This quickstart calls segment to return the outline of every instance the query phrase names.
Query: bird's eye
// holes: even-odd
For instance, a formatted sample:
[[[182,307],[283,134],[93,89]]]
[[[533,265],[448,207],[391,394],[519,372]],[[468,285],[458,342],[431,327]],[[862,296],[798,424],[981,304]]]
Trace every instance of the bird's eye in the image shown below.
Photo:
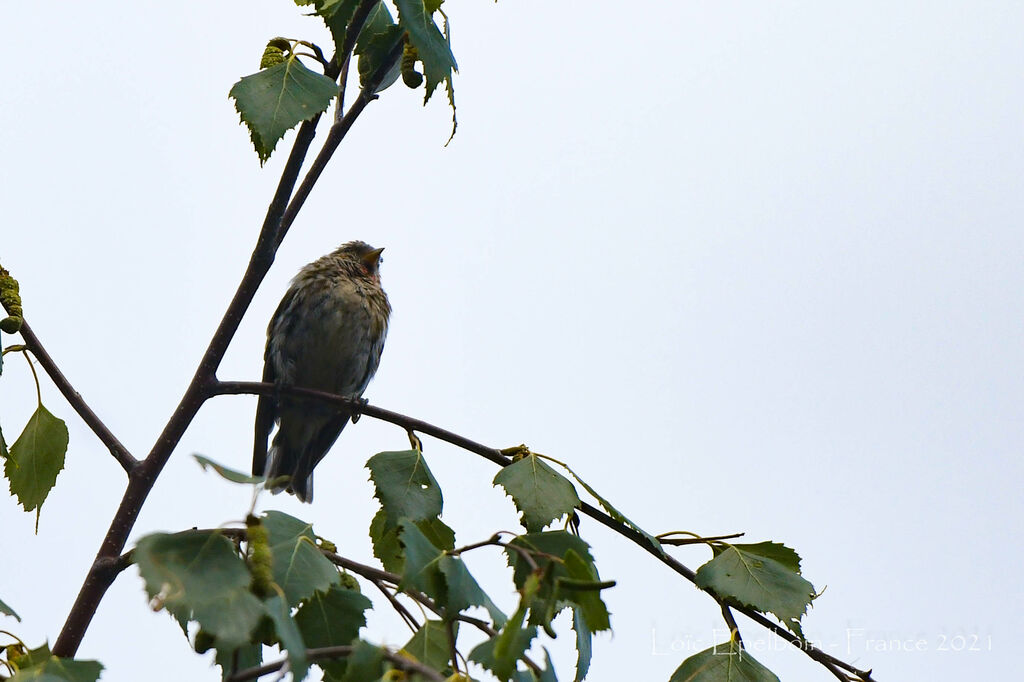
[[[378,259],[377,264],[378,268],[382,265],[383,261],[384,261],[383,256],[378,256]]]

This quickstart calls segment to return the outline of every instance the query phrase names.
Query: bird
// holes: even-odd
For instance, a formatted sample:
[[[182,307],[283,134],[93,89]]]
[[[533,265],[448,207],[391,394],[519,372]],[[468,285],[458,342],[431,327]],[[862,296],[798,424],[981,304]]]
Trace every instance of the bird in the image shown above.
[[[263,381],[277,385],[318,390],[359,400],[378,368],[388,329],[391,306],[380,280],[381,251],[362,241],[351,241],[302,268],[291,283],[268,325],[264,362]],[[313,470],[330,449],[351,417],[329,405],[282,395],[279,391],[259,397],[256,414],[252,474],[265,477],[273,492],[288,491],[304,502],[313,502]],[[267,442],[275,424],[278,429],[268,452]]]

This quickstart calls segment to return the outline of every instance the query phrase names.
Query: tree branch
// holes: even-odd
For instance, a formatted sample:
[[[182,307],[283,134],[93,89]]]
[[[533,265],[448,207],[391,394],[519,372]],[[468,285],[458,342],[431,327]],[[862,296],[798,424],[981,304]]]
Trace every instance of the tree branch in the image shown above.
[[[320,118],[319,114],[300,125],[295,141],[267,213],[247,269],[182,398],[147,457],[132,468],[125,493],[53,649],[54,654],[61,657],[73,657],[106,591],[116,575],[109,561],[119,556],[153,485],[185,431],[210,393],[210,386],[216,382],[216,371],[245,313],[274,260],[277,249],[287,229],[283,221],[287,211],[289,225],[319,177],[325,165],[367,103],[376,97],[374,93],[384,76],[400,57],[400,50],[381,65],[357,99],[361,106],[353,106],[341,122],[334,125],[317,160],[302,183],[302,199],[290,207],[289,202]],[[330,70],[340,69],[340,65],[332,64]]]
[[[346,397],[318,391],[260,382],[219,382],[210,387],[211,395],[248,394],[264,395],[283,394],[336,406],[340,410],[353,414],[361,414],[429,435],[479,455],[503,467],[513,462],[498,449],[489,447],[424,421]],[[735,609],[792,644],[840,679],[846,678],[840,668],[852,673],[863,682],[874,682],[870,670],[862,671],[833,657],[752,609],[729,604]],[[654,545],[641,533],[617,521],[588,503],[582,502],[580,508],[581,512],[636,544],[692,583],[696,584],[696,573],[664,552],[661,548]],[[718,597],[708,592],[720,605],[725,605]]]
[[[110,453],[126,472],[130,474],[138,462],[125,446],[119,441],[74,388],[55,363],[27,322],[23,320],[20,331],[27,347],[64,397],[75,411],[90,429],[108,449]]]
[[[393,664],[395,668],[409,672],[414,672],[436,682],[444,682],[444,677],[436,671],[422,664],[382,648],[383,657]],[[237,672],[225,678],[226,682],[243,682],[257,679],[262,676],[282,669],[287,662],[287,656],[275,662]],[[352,654],[354,647],[350,645],[337,646],[309,649],[306,652],[307,659],[312,662],[346,657]]]

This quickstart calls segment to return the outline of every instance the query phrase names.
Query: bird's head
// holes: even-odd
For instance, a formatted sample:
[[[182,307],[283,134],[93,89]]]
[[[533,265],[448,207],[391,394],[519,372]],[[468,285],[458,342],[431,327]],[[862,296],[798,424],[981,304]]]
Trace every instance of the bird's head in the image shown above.
[[[382,261],[383,248],[375,248],[362,241],[352,241],[343,245],[336,250],[335,254],[343,258],[356,262],[367,276],[379,280],[380,265]]]

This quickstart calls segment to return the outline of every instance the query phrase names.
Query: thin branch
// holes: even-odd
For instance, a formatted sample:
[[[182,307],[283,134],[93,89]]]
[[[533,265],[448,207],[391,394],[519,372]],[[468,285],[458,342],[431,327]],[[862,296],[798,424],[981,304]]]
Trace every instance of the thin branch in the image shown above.
[[[438,672],[427,666],[382,648],[383,657],[391,663],[397,669],[416,673],[436,682],[444,682],[444,677]],[[283,668],[287,662],[287,656],[277,661],[237,672],[225,678],[226,682],[246,682],[279,670]],[[307,649],[306,658],[311,662],[349,657],[356,647],[349,645]]]
[[[115,459],[128,474],[139,463],[125,446],[119,441],[74,388],[55,363],[27,322],[23,320],[20,332],[27,346],[54,384],[79,416],[110,452]]]
[[[458,556],[465,552],[482,547],[495,545],[500,546],[504,546],[504,544],[500,542],[500,535],[496,533],[486,540],[466,545],[465,546],[448,551],[446,553],[452,556]]]
[[[511,464],[512,460],[502,454],[501,450],[489,447],[424,421],[345,397],[318,391],[258,382],[218,382],[210,387],[211,395],[245,394],[271,395],[276,391],[296,397],[309,399],[336,406],[341,410],[364,415],[432,436],[483,457],[503,467]],[[839,668],[847,670],[864,682],[874,682],[870,671],[862,671],[833,657],[754,610],[747,607],[732,606],[738,611],[797,647],[836,676],[844,676]],[[579,511],[630,540],[689,581],[696,584],[696,573],[650,542],[643,534],[617,521],[588,503],[582,502]],[[713,598],[722,603],[715,595],[708,593]]]

